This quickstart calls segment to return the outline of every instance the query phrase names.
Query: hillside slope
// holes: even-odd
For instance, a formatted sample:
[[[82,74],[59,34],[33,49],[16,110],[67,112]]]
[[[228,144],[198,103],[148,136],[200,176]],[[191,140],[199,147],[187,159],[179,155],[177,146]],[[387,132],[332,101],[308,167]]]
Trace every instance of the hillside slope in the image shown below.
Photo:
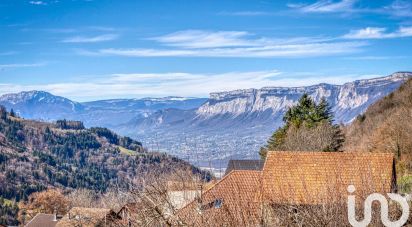
[[[398,89],[372,105],[368,108],[364,114],[358,116],[356,120],[345,129],[346,139],[344,150],[375,152],[391,152],[395,154],[398,159],[398,167],[399,173],[403,173],[412,170],[412,118],[412,79],[410,79]]]
[[[7,112],[4,107],[0,107],[0,194],[3,198],[20,200],[26,198],[32,192],[42,190],[48,187],[71,188],[85,188],[103,191],[112,186],[116,186],[128,189],[131,185],[139,187],[141,181],[147,174],[160,173],[166,173],[178,170],[185,170],[197,173],[201,172],[189,164],[179,159],[165,154],[148,152],[143,149],[142,144],[127,137],[121,137],[104,128],[98,128],[84,129],[82,122],[60,121],[56,123],[46,123],[18,118]]]

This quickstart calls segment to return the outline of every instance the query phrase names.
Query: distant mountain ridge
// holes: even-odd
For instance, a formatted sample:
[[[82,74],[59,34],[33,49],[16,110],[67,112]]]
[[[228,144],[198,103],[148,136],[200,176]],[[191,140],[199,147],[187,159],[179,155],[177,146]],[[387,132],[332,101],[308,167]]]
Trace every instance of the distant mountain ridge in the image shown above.
[[[224,92],[212,93],[207,101],[197,109],[184,111],[174,110],[163,110],[144,118],[137,118],[122,126],[116,127],[116,131],[132,136],[139,136],[148,146],[159,147],[169,151],[183,158],[197,162],[204,166],[208,165],[209,161],[217,163],[230,158],[257,158],[257,152],[260,146],[264,144],[273,131],[283,124],[282,119],[284,113],[290,106],[294,105],[303,94],[307,93],[318,102],[324,96],[331,106],[335,116],[335,122],[346,124],[351,122],[369,106],[395,90],[408,79],[412,77],[412,73],[406,72],[399,72],[385,77],[359,80],[341,85],[323,84],[301,87],[268,87],[260,89],[249,89]]]
[[[393,90],[409,78],[412,74],[405,72],[399,72],[386,77],[370,79],[360,80],[339,85],[326,84],[324,83],[316,85],[300,87],[266,87],[259,89],[254,89],[238,90],[226,92],[211,93],[209,100],[197,110],[197,115],[208,118],[218,115],[229,114],[236,116],[245,113],[263,112],[270,109],[274,114],[278,111],[284,111],[296,102],[299,97],[305,93],[310,94],[317,102],[324,96],[331,105],[336,115],[336,122],[348,123],[353,120],[360,112],[355,110],[370,104],[389,90]],[[349,115],[343,111],[349,108],[356,111]],[[377,89],[384,88],[380,91],[371,91],[371,88]],[[374,96],[369,97],[370,93]]]
[[[126,99],[118,99],[102,100],[80,103],[43,91],[24,91],[19,93],[0,95],[0,105],[5,106],[8,110],[12,109],[24,118],[51,121],[62,119],[80,120],[84,122],[86,126],[112,126],[124,123],[138,116],[146,116],[156,111],[163,109],[171,108],[188,109],[197,108],[207,100],[206,98],[189,98],[172,96],[168,97],[158,98]]]
[[[60,96],[56,96],[44,91],[23,91],[23,92],[11,94],[5,94],[0,97],[0,105],[2,105],[9,109],[14,109],[18,113],[22,115],[26,118],[35,119],[42,119],[46,120],[55,119],[61,119],[71,114],[75,114],[81,112],[84,108],[81,104]],[[50,115],[57,116],[53,118],[50,118]],[[53,110],[53,114],[49,113]]]
[[[335,122],[346,124],[351,122],[369,106],[395,90],[412,76],[411,72],[398,72],[388,76],[370,79],[358,80],[340,85],[336,85],[323,83],[315,85],[299,87],[266,87],[259,89],[249,89],[211,93],[208,99],[198,98],[167,97],[163,98],[125,99],[103,100],[91,102],[71,104],[64,99],[62,112],[37,110],[39,118],[44,114],[50,119],[62,118],[82,120],[89,126],[99,125],[108,127],[121,134],[141,139],[149,149],[166,151],[199,165],[206,166],[210,163],[221,163],[223,167],[228,158],[257,158],[257,152],[259,148],[276,128],[282,125],[282,119],[284,112],[294,104],[305,92],[318,101],[324,96],[330,104],[335,115]],[[20,113],[25,109],[6,98],[13,96],[8,95],[0,97],[0,105],[4,105],[8,108],[13,108]],[[70,107],[74,105],[74,110]]]

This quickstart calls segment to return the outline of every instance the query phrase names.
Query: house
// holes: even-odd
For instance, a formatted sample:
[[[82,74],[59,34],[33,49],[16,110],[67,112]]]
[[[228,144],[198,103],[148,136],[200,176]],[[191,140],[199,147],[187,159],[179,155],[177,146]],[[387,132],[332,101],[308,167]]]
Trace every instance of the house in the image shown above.
[[[203,182],[194,182],[196,181],[190,182],[174,181],[170,181],[168,182],[167,183],[167,195],[168,199],[169,207],[165,207],[167,213],[171,214],[172,210],[176,210],[180,209],[197,198],[200,197],[201,192],[203,189],[205,185]]]
[[[119,218],[121,219],[117,220],[119,226],[138,226],[141,224],[140,221],[143,217],[141,217],[142,213],[145,209],[143,205],[139,203],[129,203],[125,205],[118,211],[117,216],[121,217]]]
[[[190,203],[179,211],[175,220],[179,225],[196,226],[258,226],[263,223],[272,223],[265,219],[272,209],[280,205],[291,207],[303,206],[308,207],[317,207],[323,204],[342,204],[347,198],[349,185],[353,185],[356,189],[354,195],[363,196],[375,192],[381,193],[396,192],[396,181],[395,166],[393,154],[389,153],[332,152],[273,152],[268,152],[262,171],[256,170],[232,170],[216,184],[204,192],[199,199]]]
[[[259,225],[261,218],[261,212],[260,208],[261,200],[261,194],[259,189],[261,184],[261,178],[262,172],[254,170],[233,170],[212,187],[204,192],[200,198],[190,203],[177,212],[177,217],[175,221],[178,225],[199,226],[233,225],[244,226],[250,226]]]
[[[235,170],[254,170],[261,171],[263,168],[265,160],[229,160],[225,173],[225,175],[226,175],[232,171]]]
[[[132,203],[128,203],[121,208],[117,214],[120,218],[119,225],[126,226],[143,226],[148,222],[152,223],[156,222],[158,225],[162,225],[160,220],[166,221],[175,214],[175,212],[201,196],[202,191],[211,187],[209,183],[190,181],[168,181],[164,186],[166,188],[151,188],[155,190],[146,191],[147,195],[146,197],[144,193]]]
[[[108,226],[114,226],[113,223],[119,218],[115,212],[109,209],[89,208],[78,207],[74,207],[57,223],[56,227],[83,226],[81,227]]]
[[[38,213],[24,226],[27,227],[55,227],[58,221],[58,219],[56,215],[54,214],[48,214]]]
[[[346,201],[348,193],[347,189],[350,184],[355,186],[357,195],[367,195],[374,192],[385,193],[396,191],[396,183],[395,166],[393,154],[389,153],[340,152],[268,152],[265,164],[262,173],[262,185],[263,201],[268,203],[283,204],[318,204],[334,202],[338,202],[342,199]]]

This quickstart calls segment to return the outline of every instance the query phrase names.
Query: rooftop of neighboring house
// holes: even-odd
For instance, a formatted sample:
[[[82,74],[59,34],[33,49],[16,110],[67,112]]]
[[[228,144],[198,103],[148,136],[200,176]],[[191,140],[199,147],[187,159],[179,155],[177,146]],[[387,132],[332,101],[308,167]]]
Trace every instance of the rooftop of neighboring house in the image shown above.
[[[109,209],[92,208],[74,207],[57,223],[56,227],[82,226],[85,227],[100,225],[104,225],[111,222],[117,218],[117,214]]]
[[[178,212],[178,220],[176,221],[191,226],[203,226],[212,225],[218,223],[222,224],[227,223],[237,223],[241,226],[246,224],[247,226],[260,224],[260,208],[261,194],[259,189],[261,182],[261,171],[247,170],[233,170],[212,187],[204,192],[202,195],[201,200],[196,200],[190,203]],[[229,219],[226,217],[232,217]]]
[[[226,175],[232,171],[235,170],[262,170],[264,165],[265,160],[229,160],[225,173],[225,175]]]
[[[365,195],[374,192],[390,192],[396,190],[396,179],[393,154],[389,153],[338,152],[268,152],[265,164],[262,173],[263,199],[274,203],[283,204],[318,204],[333,200],[345,199],[348,193],[347,189],[349,185],[354,185],[356,189],[355,193]]]
[[[179,211],[176,221],[190,226],[211,225],[229,223],[236,223],[240,226],[247,225],[258,225],[262,220],[262,208],[264,204],[280,204],[315,205],[346,200],[348,193],[348,185],[354,185],[356,189],[355,193],[364,195],[374,192],[388,193],[396,190],[396,178],[393,154],[389,153],[334,152],[296,152],[270,151],[267,155],[262,171],[256,170],[232,170],[216,184],[202,194],[201,199],[193,201]]]
[[[26,227],[55,227],[58,221],[56,216],[54,215],[56,214],[47,214],[39,213],[24,226]]]

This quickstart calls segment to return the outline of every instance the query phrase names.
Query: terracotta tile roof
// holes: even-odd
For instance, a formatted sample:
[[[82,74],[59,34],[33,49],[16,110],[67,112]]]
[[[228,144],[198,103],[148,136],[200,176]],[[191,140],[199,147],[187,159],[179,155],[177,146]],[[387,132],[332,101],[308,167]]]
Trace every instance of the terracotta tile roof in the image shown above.
[[[374,192],[390,192],[396,189],[396,180],[393,154],[389,153],[332,152],[268,152],[267,158],[263,169],[262,182],[262,186],[263,200],[275,203],[318,204],[325,202],[331,199],[339,199],[338,196],[347,196],[347,186],[354,185],[358,194],[364,195]]]
[[[192,202],[183,208],[178,213],[178,218],[185,224],[192,226],[212,226],[229,224],[232,225],[244,226],[259,225],[261,218],[261,209],[260,211],[261,197],[260,188],[262,171],[238,170],[234,170],[208,190],[203,193],[200,201],[197,200]]]
[[[264,160],[229,160],[225,173],[225,175],[226,175],[232,171],[235,170],[257,170],[261,171],[263,168],[264,164]]]
[[[145,205],[140,202],[138,203],[129,203],[125,205],[117,212],[117,216],[120,218],[113,223],[116,223],[118,227],[119,226],[128,226],[130,222],[131,227],[132,226],[136,226],[137,222],[138,224],[141,218],[142,218],[141,215],[142,211],[146,208],[143,206]]]
[[[31,220],[24,226],[27,227],[52,227],[56,226],[57,222],[57,220],[55,220],[55,215],[53,214],[45,214],[39,213]]]
[[[104,225],[112,222],[117,216],[113,211],[109,209],[89,208],[78,207],[74,207],[57,223],[56,227],[78,226],[80,225],[84,227],[95,226],[103,224]]]

